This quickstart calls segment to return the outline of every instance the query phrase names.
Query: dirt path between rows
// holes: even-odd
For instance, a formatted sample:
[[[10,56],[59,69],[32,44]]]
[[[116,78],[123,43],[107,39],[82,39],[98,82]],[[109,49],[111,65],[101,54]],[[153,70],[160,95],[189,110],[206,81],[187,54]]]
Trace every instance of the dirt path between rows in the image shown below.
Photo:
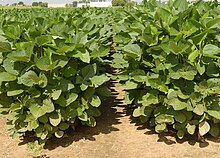
[[[173,136],[159,135],[142,126],[137,124],[135,120],[130,117],[129,112],[123,102],[123,97],[124,93],[122,88],[112,87],[113,96],[105,101],[102,106],[102,116],[97,121],[97,127],[93,128],[85,127],[78,127],[75,132],[71,131],[68,131],[66,136],[61,139],[52,139],[47,143],[46,148],[43,152],[43,157],[50,158],[177,158],[220,158],[219,148],[220,150],[220,139],[208,139],[207,142],[200,143],[190,138],[192,140],[177,141]],[[5,119],[0,119],[0,158],[33,158],[34,154],[30,151],[27,150],[27,145],[23,142],[17,139],[10,138],[4,127]],[[114,86],[115,82],[110,83]]]

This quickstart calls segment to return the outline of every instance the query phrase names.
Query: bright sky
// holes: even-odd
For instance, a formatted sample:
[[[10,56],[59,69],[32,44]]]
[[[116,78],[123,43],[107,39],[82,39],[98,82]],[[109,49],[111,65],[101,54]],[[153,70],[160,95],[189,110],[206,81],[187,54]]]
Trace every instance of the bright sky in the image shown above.
[[[24,2],[24,3],[29,5],[33,3],[31,2],[40,2],[38,1],[47,2],[53,4],[58,4],[71,3],[74,1],[72,0],[0,0],[0,4],[5,4],[3,5],[7,4],[18,3],[20,1]],[[141,1],[139,0],[133,0],[136,1]]]

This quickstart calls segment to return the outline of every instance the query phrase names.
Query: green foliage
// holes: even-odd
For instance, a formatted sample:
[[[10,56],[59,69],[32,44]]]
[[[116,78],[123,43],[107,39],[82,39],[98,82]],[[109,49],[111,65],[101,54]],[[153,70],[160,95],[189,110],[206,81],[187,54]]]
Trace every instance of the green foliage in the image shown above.
[[[105,63],[103,57],[107,56],[110,49],[108,41],[111,35],[111,31],[109,28],[110,19],[105,15],[101,9],[98,11],[93,9],[83,10],[62,10],[58,9],[50,10],[35,8],[36,9],[12,10],[9,15],[7,10],[0,10],[0,19],[3,18],[4,23],[0,23],[0,108],[0,112],[8,112],[8,127],[11,132],[12,136],[21,136],[28,131],[33,131],[38,139],[39,147],[36,146],[36,142],[31,142],[30,147],[38,152],[47,139],[54,135],[58,138],[62,137],[68,128],[74,128],[79,123],[93,127],[96,125],[95,117],[101,116],[98,107],[100,106],[103,99],[111,94],[110,90],[106,87],[105,83],[110,79],[105,72]]]
[[[114,26],[115,30],[113,39],[116,43],[116,49],[121,53],[113,56],[113,67],[121,69],[119,73],[116,77],[126,88],[125,103],[134,105],[133,117],[139,117],[141,122],[149,125],[155,127],[155,131],[159,133],[168,131],[171,127],[177,131],[177,135],[181,140],[187,132],[192,135],[198,131],[201,136],[209,133],[213,136],[219,136],[219,128],[217,124],[220,118],[220,100],[218,95],[220,94],[220,73],[219,55],[220,51],[219,38],[219,30],[220,26],[219,13],[219,4],[216,2],[206,2],[200,1],[190,4],[185,0],[170,1],[166,4],[153,0],[149,1],[145,1],[143,6],[139,6],[132,10],[128,8],[123,11],[119,14],[122,18],[126,14],[126,18],[118,19]]]
[[[134,6],[136,3],[130,0],[113,0],[112,2],[112,6]]]

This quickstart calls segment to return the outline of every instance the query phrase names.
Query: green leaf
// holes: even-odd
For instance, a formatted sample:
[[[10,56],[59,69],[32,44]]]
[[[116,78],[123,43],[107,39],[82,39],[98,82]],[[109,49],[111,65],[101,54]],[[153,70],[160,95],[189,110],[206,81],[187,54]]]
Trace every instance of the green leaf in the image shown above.
[[[53,93],[51,95],[51,97],[54,99],[52,100],[57,100],[60,96],[62,92],[62,90],[57,90],[53,91]]]
[[[200,43],[205,39],[207,35],[207,31],[203,31],[205,32],[202,32],[192,37],[192,39],[195,45],[199,44]]]
[[[51,35],[42,35],[38,37],[37,37],[35,41],[36,41],[36,43],[40,46],[42,46],[48,43],[51,43],[52,39],[53,39]]]
[[[61,80],[59,84],[59,88],[64,92],[68,91],[74,88],[75,87],[71,81],[70,80],[62,79]]]
[[[138,83],[134,82],[129,80],[128,82],[127,80],[125,84],[126,90],[136,89],[138,87]]]
[[[85,52],[80,51],[76,51],[78,52],[74,55],[72,56],[78,58],[82,61],[86,63],[90,63],[90,55],[88,51],[86,49]]]
[[[7,96],[15,96],[20,94],[24,92],[24,90],[20,89],[18,90],[7,91]]]
[[[6,82],[13,81],[17,79],[16,76],[6,72],[0,72],[0,83],[5,81]]]
[[[0,40],[0,52],[4,53],[5,52],[10,52],[12,50],[11,47],[10,43],[6,42],[1,42]]]
[[[15,62],[11,59],[7,58],[3,61],[3,65],[2,65],[7,72],[11,74],[16,75],[16,76],[19,75],[20,72],[19,71],[24,67],[20,65],[22,64],[20,64]]]
[[[68,68],[64,69],[64,74],[63,72],[64,77],[68,77],[66,78],[71,77],[77,74],[77,70],[76,69],[71,67],[66,67]]]
[[[25,50],[16,50],[18,51],[13,51],[7,55],[8,58],[13,60],[14,61],[30,62],[31,54],[30,52],[26,52]]]
[[[107,77],[104,73],[103,75],[97,76],[95,76],[90,79],[92,83],[95,87],[99,87],[100,86],[106,82],[109,81],[109,77]]]
[[[156,123],[161,124],[165,123],[172,124],[174,123],[174,120],[172,116],[166,114],[162,114],[158,116],[155,118]]]
[[[196,125],[187,124],[186,129],[187,127],[187,132],[191,135],[193,135],[194,134],[196,129]]]
[[[59,129],[63,131],[67,130],[69,128],[69,124],[65,122],[61,122],[59,126]]]
[[[199,126],[199,133],[202,137],[203,136],[209,132],[210,130],[210,126],[208,122],[204,121],[200,123]]]
[[[204,46],[206,47],[203,48],[203,55],[207,57],[215,58],[218,53],[219,55],[220,48],[217,46],[212,44],[208,44]]]
[[[155,127],[155,131],[158,133],[165,132],[167,129],[167,127],[165,123],[161,124],[157,124]]]
[[[133,112],[133,117],[138,117],[142,115],[142,112],[140,107],[136,108]]]
[[[180,123],[184,123],[187,119],[185,114],[180,111],[175,111],[174,116],[175,120]]]
[[[90,104],[94,107],[99,107],[101,105],[101,101],[99,97],[95,95],[94,95],[91,100]]]
[[[178,130],[177,135],[179,139],[183,139],[183,138],[185,134],[186,133],[182,130]]]
[[[42,109],[47,113],[53,112],[55,110],[53,102],[52,103],[51,99],[45,99],[44,101],[43,99],[43,104]]]
[[[172,106],[174,109],[175,110],[182,110],[186,108],[188,106],[186,102],[181,101],[177,98],[173,98],[169,100],[168,99],[168,104]]]
[[[130,56],[135,59],[140,60],[142,53],[141,48],[136,44],[129,44],[125,46],[124,49],[125,53],[129,55]]]
[[[137,102],[140,103],[142,103],[143,106],[148,106],[152,104],[158,104],[159,102],[159,98],[158,97],[159,91],[155,90],[151,90],[150,92],[143,96],[141,101]]]
[[[218,124],[210,123],[210,128],[209,133],[214,137],[218,137],[219,135],[219,131],[220,133]]]
[[[207,22],[206,27],[209,28],[220,22],[220,18],[215,18]]]
[[[73,93],[69,93],[65,95],[64,94],[59,97],[60,98],[56,100],[55,103],[60,105],[60,106],[64,107],[68,106],[72,103],[78,98],[78,94],[71,92]]]
[[[22,84],[26,86],[31,87],[35,84],[38,84],[39,80],[40,80],[36,73],[33,71],[31,70],[27,72],[20,77],[18,77],[18,84]]]
[[[76,34],[73,39],[73,43],[74,43],[79,46],[84,45],[88,42],[87,37],[88,39],[88,35],[87,34],[83,32],[80,32]]]
[[[196,104],[196,106],[193,111],[195,113],[198,115],[201,115],[199,116],[203,115],[206,110],[203,104]]]
[[[156,79],[148,79],[147,87],[149,83],[149,87],[150,85],[152,88],[157,89],[162,92],[167,93],[168,92],[168,88],[167,87],[163,81],[160,81],[162,80],[158,78]]]
[[[31,104],[29,108],[30,112],[34,117],[36,119],[37,119],[42,116],[46,114],[47,113],[43,110],[42,106],[41,106],[37,104]]]
[[[89,119],[88,117],[87,124],[87,125],[91,127],[95,127],[96,125],[96,121],[94,117],[90,117]]]
[[[86,112],[83,112],[82,115],[78,116],[78,118],[82,121],[86,122],[88,120],[88,116]]]
[[[39,87],[44,88],[47,86],[48,82],[47,77],[44,73],[40,73],[39,78],[39,84],[38,82],[39,86]]]
[[[188,57],[188,60],[192,61],[190,62],[194,62],[194,61],[198,56],[200,52],[199,50],[196,50],[191,53],[190,54]]]
[[[54,69],[57,64],[57,61],[53,63],[52,63],[51,59],[47,56],[42,56],[42,57],[35,59],[35,63],[38,69],[45,71],[49,71]]]
[[[188,8],[188,4],[187,0],[176,0],[173,2],[173,6],[179,10],[179,11],[183,11],[187,9]]]
[[[96,89],[96,93],[100,96],[108,97],[111,96],[111,91],[108,87],[104,86],[102,86]]]
[[[59,125],[61,121],[61,114],[56,112],[52,113],[49,117],[50,124],[54,126],[55,127]]]
[[[64,132],[62,131],[57,131],[53,134],[55,134],[56,138],[62,138],[64,134]]]

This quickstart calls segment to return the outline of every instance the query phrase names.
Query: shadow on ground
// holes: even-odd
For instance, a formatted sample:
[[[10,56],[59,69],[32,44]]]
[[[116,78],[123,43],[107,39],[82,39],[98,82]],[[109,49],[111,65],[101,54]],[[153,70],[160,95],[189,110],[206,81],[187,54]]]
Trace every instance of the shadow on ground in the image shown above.
[[[209,141],[217,143],[220,143],[220,137],[216,138],[211,136],[212,135],[206,135],[204,138],[203,136],[200,140],[197,134],[191,135],[186,135],[183,139],[179,139],[177,136],[177,131],[174,131],[171,127],[168,132],[161,133],[159,134],[155,132],[154,128],[151,127],[145,124],[140,123],[139,119],[137,118],[132,117],[132,115],[134,108],[130,106],[126,106],[125,110],[126,116],[130,116],[130,120],[131,124],[135,124],[135,125],[137,128],[137,130],[143,130],[147,131],[143,134],[150,135],[157,135],[158,137],[158,138],[157,142],[161,142],[166,144],[169,145],[178,144],[182,144],[186,142],[190,145],[193,146],[197,143],[198,143],[200,148],[203,148],[209,146]]]

